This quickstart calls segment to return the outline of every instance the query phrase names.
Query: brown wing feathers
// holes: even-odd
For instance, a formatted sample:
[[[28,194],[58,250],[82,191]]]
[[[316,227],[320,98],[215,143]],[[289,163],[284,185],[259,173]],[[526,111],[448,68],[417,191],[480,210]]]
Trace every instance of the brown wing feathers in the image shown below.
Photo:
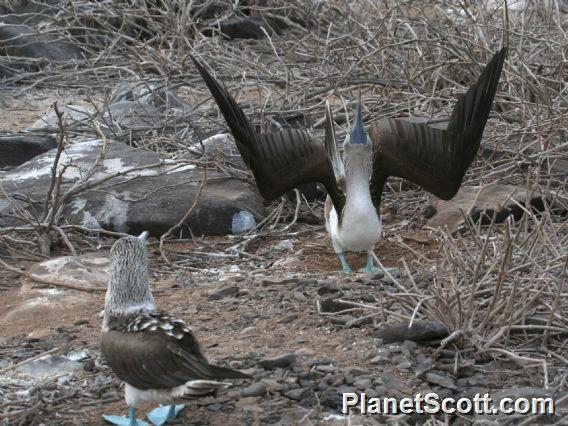
[[[374,144],[374,156],[373,173],[371,181],[371,191],[375,208],[379,206],[383,188],[388,176],[396,176],[412,181],[442,199],[450,199],[456,194],[466,171],[478,150],[482,135],[493,101],[506,54],[506,47],[496,53],[474,85],[459,99],[452,113],[447,130],[442,130],[422,124],[396,119],[383,119],[369,127],[369,134]]]
[[[256,133],[252,125],[235,101],[194,57],[192,58],[197,68],[216,101],[235,139],[236,144],[244,161],[253,173],[260,192],[265,198],[272,200],[305,183],[318,182],[324,185],[337,211],[341,211],[344,204],[344,196],[339,188],[334,176],[331,163],[327,155],[323,144],[311,137],[306,131],[298,129],[290,129],[261,135]]]
[[[181,341],[169,336],[161,330],[150,332],[146,330],[135,332],[127,332],[115,330],[110,330],[101,336],[101,349],[108,364],[121,380],[141,390],[154,389],[166,389],[181,385],[192,380],[211,380],[249,378],[247,374],[227,368],[211,365],[202,354],[197,342],[191,333],[185,333]]]

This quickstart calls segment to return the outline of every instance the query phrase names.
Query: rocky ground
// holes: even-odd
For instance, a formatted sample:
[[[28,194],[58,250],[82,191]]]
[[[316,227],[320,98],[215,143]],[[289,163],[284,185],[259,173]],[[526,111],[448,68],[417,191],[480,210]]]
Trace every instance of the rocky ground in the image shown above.
[[[253,380],[239,381],[218,395],[188,403],[180,418],[182,424],[332,424],[373,424],[385,422],[386,416],[345,416],[340,413],[341,393],[363,391],[369,396],[412,396],[418,392],[434,391],[441,396],[465,396],[488,392],[496,396],[564,396],[564,368],[549,366],[549,390],[543,390],[542,375],[530,373],[536,370],[500,360],[479,358],[466,349],[437,352],[440,340],[449,332],[421,322],[417,330],[431,333],[427,337],[416,335],[412,339],[388,343],[405,337],[385,327],[384,317],[396,324],[405,312],[387,296],[401,291],[383,274],[345,274],[336,272],[336,257],[324,242],[326,237],[321,228],[309,229],[302,239],[288,238],[284,248],[274,249],[274,241],[261,241],[256,251],[272,248],[255,262],[219,261],[204,271],[165,273],[155,245],[150,248],[154,292],[159,306],[189,320],[210,359],[252,373]],[[2,311],[1,316],[3,399],[15,409],[9,413],[10,424],[102,424],[101,413],[121,413],[125,411],[122,386],[101,358],[97,340],[101,323],[100,312],[104,305],[104,292],[46,288],[3,273]],[[104,258],[88,256],[90,276],[95,289],[108,271]],[[68,266],[44,276],[53,279],[84,279],[85,269]],[[388,258],[412,254],[386,242],[377,253],[387,266],[395,266]],[[314,264],[314,272],[292,272],[287,268],[268,266],[283,259],[293,262],[298,270]],[[414,279],[419,289],[432,285],[432,276],[415,274]],[[410,423],[427,421],[429,415],[399,418]],[[20,362],[45,353],[52,356],[16,367]],[[365,261],[363,256],[353,256],[349,259],[354,265]],[[392,277],[404,282],[397,271]],[[144,404],[141,413],[151,408]],[[96,256],[105,256],[105,248]]]

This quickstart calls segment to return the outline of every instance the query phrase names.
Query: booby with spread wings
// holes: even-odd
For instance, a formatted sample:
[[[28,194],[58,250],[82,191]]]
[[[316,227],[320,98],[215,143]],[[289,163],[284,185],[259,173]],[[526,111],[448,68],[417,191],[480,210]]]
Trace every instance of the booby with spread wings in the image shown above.
[[[141,400],[167,404],[151,411],[148,416],[153,425],[162,425],[176,416],[184,406],[173,404],[179,398],[195,398],[207,395],[231,384],[217,381],[219,379],[234,379],[251,378],[247,374],[228,368],[211,365],[202,353],[200,346],[187,323],[171,314],[157,310],[149,288],[146,249],[146,239],[149,233],[145,232],[139,237],[125,237],[115,242],[110,252],[111,274],[106,295],[104,317],[100,339],[101,351],[108,365],[125,384],[125,399],[129,409],[129,416],[103,415],[104,419],[113,424],[123,426],[142,426],[148,424],[136,418],[136,409]]]
[[[343,144],[343,159],[336,141],[331,110],[326,102],[325,144],[323,144],[304,130],[292,128],[265,134],[259,134],[232,97],[194,57],[192,59],[219,107],[231,131],[244,162],[251,169],[260,193],[271,201],[304,183],[319,182],[324,186],[328,195],[325,208],[326,226],[345,272],[352,272],[344,257],[344,251],[368,251],[368,260],[364,272],[376,271],[372,252],[381,235],[380,203],[384,186],[389,175],[409,180],[442,199],[447,200],[454,197],[468,168],[476,155],[497,88],[506,54],[506,46],[495,54],[478,79],[458,100],[445,130],[418,123],[392,118],[384,118],[373,123],[366,129],[363,123],[361,101],[351,129]]]

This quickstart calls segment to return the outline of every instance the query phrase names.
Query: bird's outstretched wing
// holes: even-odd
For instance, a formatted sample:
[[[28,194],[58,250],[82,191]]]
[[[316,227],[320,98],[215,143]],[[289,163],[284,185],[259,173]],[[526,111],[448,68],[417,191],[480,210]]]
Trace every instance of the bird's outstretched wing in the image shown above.
[[[371,181],[371,192],[375,208],[379,207],[384,184],[389,176],[395,176],[409,180],[442,199],[451,199],[457,192],[467,169],[472,162],[478,150],[485,125],[493,102],[507,50],[503,47],[490,61],[475,84],[459,99],[454,109],[446,130],[438,129],[427,125],[396,119],[383,119],[370,126],[368,130],[373,144],[373,171]]]
[[[331,109],[328,101],[326,101],[325,108],[325,146],[327,155],[332,165],[335,178],[339,185],[343,188],[345,177],[345,167],[340,152],[334,128],[334,123]]]
[[[109,330],[101,334],[101,351],[108,365],[121,380],[140,390],[173,388],[182,385],[189,381],[200,380],[206,381],[228,379],[249,378],[249,375],[233,369],[211,365],[202,353],[200,347],[191,330],[183,321],[163,312],[141,314],[131,318],[127,322],[110,323]],[[212,382],[210,386],[212,391],[216,388]]]
[[[318,182],[324,186],[333,202],[335,208],[338,212],[342,210],[345,202],[344,195],[340,189],[334,174],[332,164],[326,153],[324,145],[309,135],[306,131],[298,129],[290,129],[264,134],[257,134],[242,110],[231,96],[209,73],[196,59],[192,57],[196,67],[204,80],[220,109],[235,139],[236,144],[245,163],[251,170],[255,178],[257,186],[263,197],[272,200],[305,183]]]

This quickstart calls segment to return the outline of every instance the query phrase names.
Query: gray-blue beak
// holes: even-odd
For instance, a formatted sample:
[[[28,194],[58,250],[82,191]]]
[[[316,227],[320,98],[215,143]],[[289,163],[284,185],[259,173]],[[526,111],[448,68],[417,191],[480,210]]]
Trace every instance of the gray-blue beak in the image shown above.
[[[140,240],[145,241],[149,238],[149,232],[147,231],[143,231],[138,237]]]
[[[349,144],[354,144],[365,145],[369,143],[366,130],[363,123],[362,114],[362,107],[361,98],[359,98],[357,113],[350,132]]]

